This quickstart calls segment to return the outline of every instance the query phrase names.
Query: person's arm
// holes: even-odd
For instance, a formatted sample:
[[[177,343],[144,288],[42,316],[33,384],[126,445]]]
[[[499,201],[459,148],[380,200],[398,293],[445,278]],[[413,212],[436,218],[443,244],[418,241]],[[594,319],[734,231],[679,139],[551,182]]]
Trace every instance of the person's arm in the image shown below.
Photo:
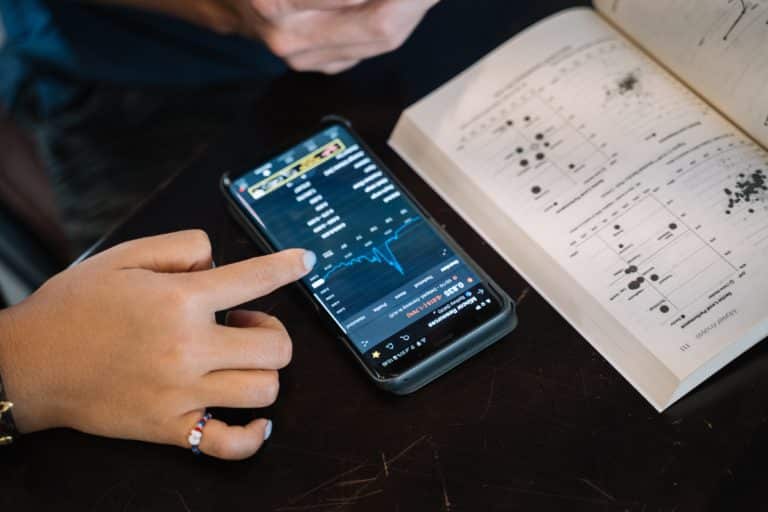
[[[287,332],[278,319],[263,313],[239,310],[229,313],[226,327],[216,323],[214,313],[252,300],[305,275],[314,264],[314,253],[294,249],[212,269],[211,247],[205,232],[187,231],[127,242],[90,258],[52,278],[23,303],[0,312],[0,371],[19,431],[26,433],[56,427],[67,427],[98,435],[191,447],[187,438],[206,407],[261,408],[274,403],[279,389],[278,371],[291,360],[291,343]],[[246,458],[258,450],[271,428],[267,419],[258,419],[241,428],[214,419],[207,424],[200,448],[202,452],[225,459]]]
[[[87,0],[92,3],[115,4],[162,12],[225,34],[236,34],[261,40],[278,56],[285,60],[289,66],[298,71],[317,71],[327,73],[337,73],[352,67],[362,60],[392,51],[401,46],[417,26],[429,9],[440,0]]]
[[[237,5],[245,6],[247,2],[236,0],[83,0],[84,3],[104,4],[128,7],[161,13],[195,24],[222,34],[229,34],[238,32],[242,17]]]

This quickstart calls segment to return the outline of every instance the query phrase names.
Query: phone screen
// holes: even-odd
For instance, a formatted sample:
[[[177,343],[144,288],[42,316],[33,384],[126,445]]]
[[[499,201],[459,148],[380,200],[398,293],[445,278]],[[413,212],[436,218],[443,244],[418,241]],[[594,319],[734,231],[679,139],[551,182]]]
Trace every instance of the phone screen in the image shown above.
[[[268,162],[230,181],[229,190],[236,202],[276,249],[302,248],[314,251],[318,259],[315,269],[302,281],[362,357],[363,362],[379,376],[396,375],[502,311],[502,301],[421,212],[380,163],[344,125],[335,124]]]

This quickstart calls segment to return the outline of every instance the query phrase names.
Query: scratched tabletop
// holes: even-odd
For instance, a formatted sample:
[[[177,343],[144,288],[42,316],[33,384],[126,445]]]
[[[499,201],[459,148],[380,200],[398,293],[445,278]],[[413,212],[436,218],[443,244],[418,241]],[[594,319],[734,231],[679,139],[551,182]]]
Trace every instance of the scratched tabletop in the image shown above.
[[[655,410],[385,145],[400,111],[527,26],[575,1],[443,0],[403,49],[337,77],[285,74],[266,90],[247,84],[159,96],[152,105],[162,105],[150,126],[130,124],[118,139],[136,150],[119,152],[122,161],[174,170],[152,197],[94,249],[101,250],[126,239],[186,228],[203,228],[209,233],[219,265],[256,255],[257,249],[226,213],[216,182],[223,171],[247,169],[275,146],[312,127],[323,114],[345,114],[420,201],[519,304],[520,325],[513,334],[414,395],[396,398],[371,386],[346,350],[323,328],[315,312],[295,288],[284,289],[251,305],[279,316],[288,327],[295,344],[293,364],[282,373],[280,400],[267,411],[216,411],[234,423],[263,415],[274,419],[275,433],[259,454],[246,461],[227,464],[176,448],[93,437],[64,429],[34,434],[0,455],[0,510],[211,511],[393,511],[576,510],[639,511],[757,510],[763,508],[763,480],[768,471],[768,345],[758,345],[662,415]],[[101,132],[98,124],[88,123],[80,136]]]

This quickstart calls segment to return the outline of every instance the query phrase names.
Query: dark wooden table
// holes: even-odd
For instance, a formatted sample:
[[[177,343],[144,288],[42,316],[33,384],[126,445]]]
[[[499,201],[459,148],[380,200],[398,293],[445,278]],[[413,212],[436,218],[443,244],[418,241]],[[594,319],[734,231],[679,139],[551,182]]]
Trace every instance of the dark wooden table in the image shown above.
[[[519,299],[520,326],[512,335],[413,396],[395,397],[374,389],[349,355],[322,327],[312,308],[295,289],[285,289],[254,304],[279,316],[288,325],[295,343],[294,363],[282,373],[280,401],[266,414],[275,421],[274,436],[256,457],[232,464],[195,456],[176,448],[96,438],[69,431],[51,431],[28,436],[19,445],[0,454],[0,510],[233,511],[425,511],[544,510],[676,511],[764,509],[762,480],[768,469],[768,345],[758,346],[665,413],[657,414],[626,381],[405,165],[386,147],[387,138],[401,110],[531,23],[576,1],[444,0],[402,50],[337,77],[287,74],[263,94],[249,94],[249,84],[209,92],[212,104],[227,96],[236,106],[212,129],[181,140],[170,129],[125,134],[136,139],[136,161],[146,162],[168,148],[152,141],[176,141],[171,150],[178,175],[97,247],[96,251],[130,238],[192,227],[205,229],[212,237],[216,260],[222,264],[255,255],[255,247],[228,216],[216,185],[221,172],[254,165],[263,153],[332,111],[349,117],[397,175],[508,292]],[[230,420],[241,421],[256,415],[254,411],[223,411]],[[176,118],[194,124],[194,116]]]

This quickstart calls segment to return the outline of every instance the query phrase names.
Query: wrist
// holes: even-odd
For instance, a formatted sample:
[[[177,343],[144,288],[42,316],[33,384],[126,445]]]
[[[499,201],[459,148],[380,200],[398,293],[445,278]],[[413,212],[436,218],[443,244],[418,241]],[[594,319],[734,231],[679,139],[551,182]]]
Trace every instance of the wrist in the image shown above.
[[[8,314],[0,310],[0,446],[12,444],[17,439],[19,432],[15,421],[13,408],[14,404],[8,395],[4,384],[3,377],[4,368],[8,367],[8,364],[3,364],[9,360],[7,354],[11,341],[11,328]]]
[[[54,412],[44,406],[43,401],[45,394],[33,390],[29,382],[25,382],[24,375],[29,373],[32,369],[24,363],[21,348],[27,345],[32,340],[27,340],[22,332],[22,324],[18,320],[18,311],[24,306],[20,305],[0,311],[0,377],[3,382],[4,400],[13,403],[12,413],[15,425],[22,434],[50,428],[55,425],[49,416]],[[32,379],[38,383],[42,381],[41,374]]]

